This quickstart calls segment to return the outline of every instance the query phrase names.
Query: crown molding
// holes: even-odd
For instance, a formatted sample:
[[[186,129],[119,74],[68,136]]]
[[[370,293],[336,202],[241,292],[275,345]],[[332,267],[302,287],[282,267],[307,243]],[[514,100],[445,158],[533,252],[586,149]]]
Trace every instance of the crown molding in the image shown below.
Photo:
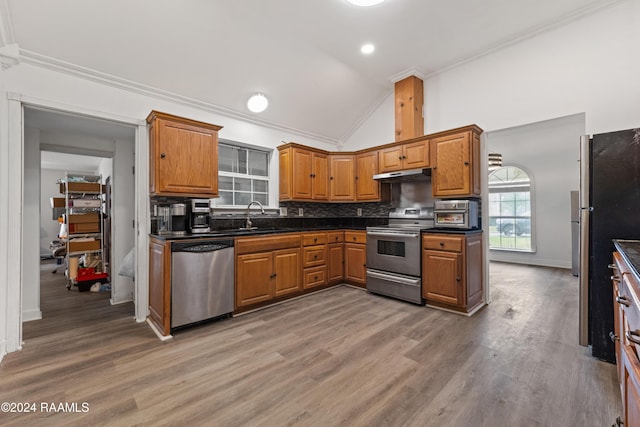
[[[389,77],[389,80],[394,84],[406,78],[411,76],[415,76],[423,80],[426,78],[425,74],[416,67],[412,67],[407,69]]]
[[[0,65],[2,70],[8,69],[20,63],[19,49],[17,44],[11,44],[0,47]]]
[[[341,142],[334,138],[260,119],[238,111],[196,99],[129,80],[63,61],[23,49],[19,49],[19,59],[24,63],[52,70],[127,91],[164,100],[191,107],[272,129],[285,132],[337,146]]]

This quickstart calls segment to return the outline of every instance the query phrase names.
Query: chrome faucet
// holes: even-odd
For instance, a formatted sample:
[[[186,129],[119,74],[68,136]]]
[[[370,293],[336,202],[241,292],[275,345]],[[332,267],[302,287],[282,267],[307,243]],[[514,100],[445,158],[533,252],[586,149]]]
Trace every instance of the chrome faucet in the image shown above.
[[[252,222],[250,218],[250,209],[252,205],[257,204],[260,208],[261,212],[264,216],[265,212],[264,209],[261,203],[257,201],[252,201],[248,204],[247,208],[247,212],[246,223],[245,228],[247,229],[252,228]]]

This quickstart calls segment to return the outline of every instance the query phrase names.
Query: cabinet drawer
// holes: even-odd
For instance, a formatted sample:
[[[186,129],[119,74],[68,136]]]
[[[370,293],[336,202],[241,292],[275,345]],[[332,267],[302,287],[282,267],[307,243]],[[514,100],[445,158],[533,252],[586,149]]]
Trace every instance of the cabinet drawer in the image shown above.
[[[305,289],[326,284],[326,266],[311,268],[304,270],[304,279],[303,286]]]
[[[290,234],[286,235],[265,237],[265,236],[237,238],[235,242],[236,254],[268,251],[273,250],[299,247],[301,243],[301,238],[300,234]]]
[[[447,235],[423,235],[423,249],[432,250],[441,250],[457,252],[462,252],[463,243],[464,237],[455,236]]]
[[[366,232],[362,231],[345,231],[344,234],[344,239],[345,243],[355,243],[366,244]]]
[[[304,233],[302,238],[303,242],[303,246],[320,245],[327,243],[327,233]]]
[[[308,246],[303,248],[303,263],[304,267],[309,267],[322,265],[326,264],[326,245],[318,245],[316,246]]]
[[[327,242],[330,243],[340,243],[344,242],[344,232],[340,231],[335,231],[337,232],[328,232],[327,235]]]

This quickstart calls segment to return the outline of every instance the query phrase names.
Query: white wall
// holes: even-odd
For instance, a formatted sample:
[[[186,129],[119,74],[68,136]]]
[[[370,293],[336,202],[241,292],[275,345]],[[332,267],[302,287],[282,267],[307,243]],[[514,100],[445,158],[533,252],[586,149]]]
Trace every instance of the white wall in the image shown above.
[[[22,262],[23,280],[30,285],[22,288],[22,311],[23,321],[40,319],[42,315],[40,308],[39,268],[40,214],[40,131],[32,129],[25,129],[24,136],[25,143],[24,148],[24,172],[23,201],[24,210],[23,214],[24,226],[22,230],[22,240],[31,242],[29,250],[23,253]]]
[[[585,121],[583,113],[571,116],[487,133],[486,139],[489,152],[502,153],[504,166],[517,166],[529,173],[532,180],[532,189],[533,241],[536,253],[527,253],[493,250],[489,252],[491,260],[570,268],[571,262],[570,191],[579,189],[579,137],[584,133]]]

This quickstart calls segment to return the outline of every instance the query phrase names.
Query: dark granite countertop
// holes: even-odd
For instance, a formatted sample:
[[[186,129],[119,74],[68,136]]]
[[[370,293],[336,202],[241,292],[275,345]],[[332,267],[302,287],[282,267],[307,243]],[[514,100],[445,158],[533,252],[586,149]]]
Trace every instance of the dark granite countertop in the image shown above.
[[[632,272],[634,275],[637,281],[640,281],[640,240],[632,240],[614,239],[613,241],[614,245],[618,251],[631,267]]]
[[[430,229],[423,229],[421,233],[428,234],[454,234],[471,235],[483,233],[481,229],[466,230],[458,229],[448,229],[432,228]]]
[[[161,240],[168,241],[185,240],[194,239],[199,240],[206,239],[231,238],[258,235],[264,235],[286,233],[319,231],[338,230],[365,230],[365,227],[355,226],[344,227],[330,226],[320,226],[316,227],[307,227],[303,228],[287,227],[266,227],[249,230],[236,229],[222,230],[218,230],[208,233],[178,235],[170,234],[164,235],[150,234],[150,236]]]

